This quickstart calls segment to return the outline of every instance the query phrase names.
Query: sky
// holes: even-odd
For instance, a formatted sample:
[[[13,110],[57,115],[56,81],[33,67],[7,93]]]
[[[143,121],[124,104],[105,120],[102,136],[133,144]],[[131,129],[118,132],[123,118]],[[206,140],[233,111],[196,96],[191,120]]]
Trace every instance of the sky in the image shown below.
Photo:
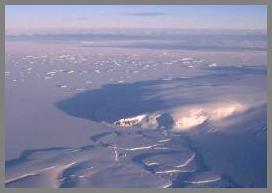
[[[33,30],[57,28],[59,29],[104,28],[171,28],[194,29],[248,29],[253,30],[257,29],[266,30],[267,26],[267,5],[7,5],[5,12],[6,31],[19,30]]]

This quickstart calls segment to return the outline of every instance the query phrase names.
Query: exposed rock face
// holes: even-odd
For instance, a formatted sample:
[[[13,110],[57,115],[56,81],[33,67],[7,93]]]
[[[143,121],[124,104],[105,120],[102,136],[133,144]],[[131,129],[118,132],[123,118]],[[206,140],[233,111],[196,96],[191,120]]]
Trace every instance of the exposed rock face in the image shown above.
[[[119,120],[113,123],[115,124],[115,125],[123,127],[129,127],[137,125],[139,125],[141,122],[146,116],[147,115],[139,115],[137,116],[128,118],[124,118]]]

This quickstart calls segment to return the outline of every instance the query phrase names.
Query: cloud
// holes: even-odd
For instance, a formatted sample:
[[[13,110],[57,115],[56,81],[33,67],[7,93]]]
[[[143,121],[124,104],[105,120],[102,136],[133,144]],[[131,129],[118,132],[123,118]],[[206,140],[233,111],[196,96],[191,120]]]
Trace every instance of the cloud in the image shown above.
[[[137,16],[143,16],[150,17],[155,16],[168,15],[166,13],[160,12],[141,12],[137,13],[131,13],[128,15]]]
[[[82,21],[89,20],[89,18],[85,17],[79,17],[75,18],[72,18],[72,20],[78,20]]]
[[[89,18],[85,17],[76,17],[78,18],[74,18],[74,20],[89,20]]]

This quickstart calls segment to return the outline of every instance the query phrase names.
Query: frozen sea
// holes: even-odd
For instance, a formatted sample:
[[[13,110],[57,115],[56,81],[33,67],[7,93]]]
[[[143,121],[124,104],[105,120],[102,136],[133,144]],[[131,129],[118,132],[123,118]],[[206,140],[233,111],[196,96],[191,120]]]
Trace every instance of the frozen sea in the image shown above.
[[[5,97],[5,151],[6,187],[84,187],[117,188],[136,187],[153,188],[218,187],[222,188],[237,187],[267,187],[267,52],[266,34],[258,32],[198,33],[171,31],[161,32],[156,30],[149,32],[126,32],[103,33],[99,32],[16,35],[6,35]]]

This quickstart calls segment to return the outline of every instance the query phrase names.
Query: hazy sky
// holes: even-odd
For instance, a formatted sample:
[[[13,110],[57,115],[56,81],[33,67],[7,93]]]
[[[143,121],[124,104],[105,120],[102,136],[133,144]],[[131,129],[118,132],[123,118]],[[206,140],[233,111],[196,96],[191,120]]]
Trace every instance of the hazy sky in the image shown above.
[[[267,7],[264,5],[180,5],[99,5],[76,6],[72,5],[43,5],[39,6],[21,5],[10,5],[6,7],[6,30],[34,29],[55,28],[110,28],[114,27],[137,28],[185,28],[194,29],[198,28],[219,29],[267,29]]]

